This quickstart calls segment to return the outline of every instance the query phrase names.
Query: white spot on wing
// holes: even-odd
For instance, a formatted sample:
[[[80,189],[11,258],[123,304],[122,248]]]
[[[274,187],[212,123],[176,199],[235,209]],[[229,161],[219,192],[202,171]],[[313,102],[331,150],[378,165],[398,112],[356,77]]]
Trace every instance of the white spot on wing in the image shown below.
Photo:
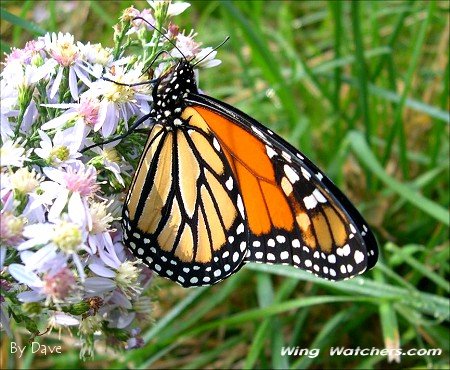
[[[291,163],[291,156],[287,153],[284,151],[282,151],[282,155],[284,159],[290,163]]]
[[[294,183],[299,180],[299,177],[297,173],[288,165],[284,165],[284,171],[287,177],[291,183]]]
[[[259,129],[252,125],[251,127],[252,129],[256,134],[257,135],[261,138],[265,140],[265,136],[264,135]]]
[[[280,253],[280,258],[283,260],[285,260],[289,258],[289,252],[285,251],[284,251]]]
[[[245,219],[245,214],[244,207],[242,199],[240,195],[238,195],[237,199],[237,203],[238,209],[243,219],[244,217]]]
[[[215,137],[213,139],[213,144],[214,148],[218,151],[220,151],[220,147],[219,143]]]
[[[237,252],[236,251],[233,255],[233,262],[237,262],[239,259],[239,253]]]
[[[276,151],[271,147],[267,145],[266,146],[266,152],[270,159],[271,158],[272,158],[277,155]]]
[[[320,191],[319,189],[315,189],[313,192],[314,197],[316,198],[318,202],[322,203],[326,203],[327,201],[326,199]]]
[[[227,189],[231,191],[233,188],[233,180],[231,176],[230,176],[228,180],[225,183],[225,184],[227,188]]]
[[[358,250],[356,251],[355,251],[354,255],[354,259],[357,264],[361,263],[364,259],[364,254]]]
[[[311,196],[304,197],[303,201],[304,201],[305,206],[307,209],[311,209],[315,208],[317,204],[317,199],[313,196],[315,195],[309,195]]]
[[[303,175],[305,179],[309,181],[311,177],[311,175],[302,165],[301,169],[302,175]]]

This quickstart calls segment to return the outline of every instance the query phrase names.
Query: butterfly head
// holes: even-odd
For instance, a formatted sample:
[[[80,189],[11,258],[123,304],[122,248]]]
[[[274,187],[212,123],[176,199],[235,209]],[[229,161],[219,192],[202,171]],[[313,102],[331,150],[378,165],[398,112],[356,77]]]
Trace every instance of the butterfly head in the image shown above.
[[[194,70],[189,61],[182,59],[166,73],[161,78],[154,89],[153,96],[155,113],[163,118],[176,118],[180,116],[180,113],[185,107],[184,99],[191,93],[198,93],[195,77]]]

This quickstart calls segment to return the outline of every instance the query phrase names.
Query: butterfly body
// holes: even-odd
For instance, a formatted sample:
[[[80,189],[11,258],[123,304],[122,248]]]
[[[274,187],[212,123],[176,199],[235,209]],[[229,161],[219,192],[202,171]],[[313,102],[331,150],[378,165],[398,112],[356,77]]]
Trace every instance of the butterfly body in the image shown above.
[[[124,238],[126,245],[154,271],[186,287],[217,283],[238,270],[247,262],[292,265],[331,280],[345,279],[361,273],[375,264],[378,252],[375,238],[356,209],[331,181],[307,158],[284,140],[247,115],[228,105],[198,92],[193,68],[187,60],[181,60],[158,80],[153,90],[153,107],[149,117],[154,123],[128,194],[123,211]]]

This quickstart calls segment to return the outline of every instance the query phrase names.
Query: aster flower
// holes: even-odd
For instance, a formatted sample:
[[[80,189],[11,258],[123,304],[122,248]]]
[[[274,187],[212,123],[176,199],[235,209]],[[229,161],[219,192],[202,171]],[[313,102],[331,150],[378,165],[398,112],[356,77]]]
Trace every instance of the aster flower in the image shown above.
[[[130,19],[132,26],[127,33],[127,35],[132,35],[130,34],[136,33],[140,31],[140,29],[147,29],[152,30],[155,25],[155,19],[153,15],[155,13],[150,9],[145,9],[141,12],[137,11],[133,8],[129,8],[123,16],[122,19]],[[133,19],[137,17],[142,19]]]
[[[64,127],[70,124],[76,127],[76,131],[80,131],[84,130],[85,126],[90,127],[94,127],[98,120],[99,108],[99,101],[96,99],[92,99],[84,93],[80,98],[80,103],[42,104],[45,107],[61,109],[67,109],[64,113],[47,122],[42,125],[43,130],[55,129]]]
[[[40,147],[35,149],[34,152],[47,163],[52,166],[71,163],[75,163],[77,158],[81,157],[81,155],[78,151],[82,144],[85,138],[84,132],[84,128],[81,124],[62,131],[58,131],[52,140],[46,133],[40,130],[38,132],[41,139],[40,143]]]
[[[190,3],[184,2],[180,2],[172,3],[171,1],[159,0],[154,1],[152,0],[147,0],[148,3],[155,13],[160,13],[163,7],[167,7],[167,16],[170,17],[178,15],[182,13],[189,7],[190,7]]]
[[[56,71],[56,76],[53,82],[49,97],[53,98],[60,88],[61,82],[63,79],[63,74],[66,67],[68,70],[68,75],[69,89],[73,99],[77,100],[79,96],[78,87],[78,82],[77,78],[82,81],[87,85],[89,85],[90,81],[83,62],[79,57],[80,51],[77,45],[75,44],[73,35],[67,34],[59,33],[46,34],[41,40],[45,43],[45,49],[52,58],[51,61],[47,67],[46,72],[50,74]]]
[[[19,244],[23,239],[23,231],[26,220],[24,217],[19,217],[15,216],[10,212],[2,212],[0,219],[0,239],[2,245],[6,245],[13,246]],[[6,252],[6,248],[2,251],[4,255]]]
[[[51,181],[44,181],[41,186],[45,193],[45,196],[53,201],[48,214],[48,219],[51,221],[57,220],[60,216],[63,210],[67,207],[69,218],[81,225],[91,225],[91,220],[87,198],[93,194],[98,190],[98,185],[96,181],[96,171],[94,167],[90,166],[86,166],[81,162],[78,161],[69,167],[60,169],[48,167],[43,170],[45,174]]]
[[[102,80],[97,80],[91,87],[90,92],[91,96],[100,98],[100,104],[98,120],[94,126],[95,132],[101,128],[103,137],[108,137],[115,131],[120,120],[123,119],[127,123],[132,116],[140,117],[150,112],[148,101],[152,100],[148,90],[148,86],[143,85],[135,87],[120,85],[110,81]],[[141,69],[138,68],[127,71],[121,66],[115,66],[113,73],[108,73],[104,76],[113,81],[120,83],[131,83],[142,82],[141,73]]]
[[[147,81],[141,75],[146,62],[163,49],[176,58],[172,45],[150,26],[156,24],[191,58],[204,67],[216,65],[215,54],[210,48],[202,49],[194,39],[195,33],[182,31],[169,18],[185,11],[189,3],[151,2],[151,8],[143,10],[127,8],[115,29],[113,49],[105,48],[100,44],[82,43],[69,34],[53,33],[27,43],[24,49],[14,49],[7,57],[0,79],[1,170],[0,199],[1,216],[0,223],[0,271],[7,279],[0,280],[0,328],[11,335],[10,321],[27,315],[36,327],[46,325],[52,330],[65,328],[81,340],[81,357],[93,354],[95,341],[99,338],[123,348],[137,348],[143,345],[139,325],[150,321],[152,298],[143,294],[152,281],[154,274],[124,247],[119,222],[126,183],[137,163],[140,151],[139,145],[125,148],[119,140],[79,153],[85,146],[122,133],[135,121],[150,111],[153,85],[125,86],[115,82],[129,84]],[[129,54],[127,48],[136,42],[143,47],[143,57],[120,57]],[[173,62],[167,59],[154,64],[154,76],[160,75]],[[149,22],[133,20],[138,15]],[[15,326],[22,326],[24,321],[17,320]]]
[[[6,178],[9,184],[11,189],[17,191],[22,194],[28,194],[34,192],[38,187],[43,180],[43,176],[39,174],[32,168],[30,172],[29,168],[23,167],[14,172]]]
[[[24,162],[28,160],[28,157],[31,150],[27,150],[23,147],[23,143],[21,139],[14,140],[9,140],[5,141],[0,149],[1,166],[23,167]]]
[[[188,59],[194,58],[200,51],[202,49],[200,48],[201,44],[197,43],[194,39],[197,35],[192,29],[188,36],[183,33],[179,33],[176,38],[176,47],[171,52],[171,56],[175,58],[181,58],[185,57]]]

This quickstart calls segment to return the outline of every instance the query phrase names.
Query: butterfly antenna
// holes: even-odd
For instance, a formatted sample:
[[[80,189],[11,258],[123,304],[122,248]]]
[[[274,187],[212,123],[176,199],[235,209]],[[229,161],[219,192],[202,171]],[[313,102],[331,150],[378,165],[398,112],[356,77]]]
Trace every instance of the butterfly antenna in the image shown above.
[[[155,56],[148,67],[144,70],[140,76],[141,77],[150,70],[150,69],[159,57],[161,55],[165,53],[168,53],[167,50],[160,50]]]
[[[187,60],[187,58],[171,39],[165,35],[162,31],[157,28],[144,18],[139,16],[132,19],[135,20],[141,20],[145,22],[146,23],[163,37],[178,51],[179,51],[185,60],[186,62]]]
[[[230,38],[228,35],[221,43],[214,48],[206,55],[201,59],[194,64],[193,65],[192,67],[194,67],[204,60],[212,53],[218,49],[226,43]]]

